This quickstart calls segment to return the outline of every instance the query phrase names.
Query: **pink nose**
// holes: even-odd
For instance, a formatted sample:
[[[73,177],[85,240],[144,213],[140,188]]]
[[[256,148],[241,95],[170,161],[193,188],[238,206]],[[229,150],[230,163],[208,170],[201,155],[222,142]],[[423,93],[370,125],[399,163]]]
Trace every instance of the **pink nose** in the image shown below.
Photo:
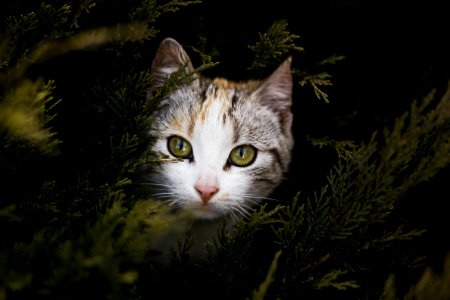
[[[216,194],[219,190],[216,186],[202,185],[196,184],[194,187],[200,195],[202,200],[205,205],[207,204],[214,194]]]

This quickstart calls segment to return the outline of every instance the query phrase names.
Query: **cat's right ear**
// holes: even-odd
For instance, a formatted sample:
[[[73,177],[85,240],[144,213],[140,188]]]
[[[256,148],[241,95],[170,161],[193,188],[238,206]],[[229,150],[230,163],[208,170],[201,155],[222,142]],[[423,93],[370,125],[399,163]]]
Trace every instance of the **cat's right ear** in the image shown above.
[[[152,80],[149,92],[149,95],[154,91],[162,87],[170,75],[181,68],[184,67],[187,74],[192,74],[194,70],[190,59],[188,55],[181,45],[175,40],[171,38],[165,38],[160,44],[151,66]]]

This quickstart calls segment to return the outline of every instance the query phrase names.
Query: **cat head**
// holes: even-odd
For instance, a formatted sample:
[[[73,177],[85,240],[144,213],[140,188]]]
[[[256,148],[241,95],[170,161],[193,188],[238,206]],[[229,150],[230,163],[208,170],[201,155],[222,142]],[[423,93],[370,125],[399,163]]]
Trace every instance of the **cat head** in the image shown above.
[[[292,116],[291,109],[292,79],[290,57],[285,61],[267,78],[261,81],[252,80],[239,83],[221,78],[210,79],[195,73],[190,58],[180,44],[170,37],[161,42],[151,67],[152,81],[149,95],[155,91],[163,87],[168,78],[181,68],[194,77],[190,83],[182,85],[163,100],[160,108],[153,116],[153,126],[149,133],[155,139],[151,149],[163,160],[148,174],[148,185],[153,187],[155,199],[167,199],[175,208],[189,211],[199,218],[209,219],[225,215],[238,217],[247,215],[250,209],[267,197],[278,186],[289,166],[293,144],[291,130]]]

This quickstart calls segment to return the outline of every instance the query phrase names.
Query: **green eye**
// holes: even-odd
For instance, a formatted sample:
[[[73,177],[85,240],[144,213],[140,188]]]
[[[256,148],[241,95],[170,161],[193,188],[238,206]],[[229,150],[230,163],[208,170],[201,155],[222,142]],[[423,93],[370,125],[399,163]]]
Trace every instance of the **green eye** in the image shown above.
[[[192,158],[192,147],[190,143],[183,138],[178,136],[171,136],[168,140],[168,149],[171,154],[177,158],[181,158],[184,159],[188,158]]]
[[[256,150],[253,146],[249,145],[242,145],[235,147],[231,152],[229,158],[229,163],[239,167],[244,167],[248,166],[253,163],[256,157]]]

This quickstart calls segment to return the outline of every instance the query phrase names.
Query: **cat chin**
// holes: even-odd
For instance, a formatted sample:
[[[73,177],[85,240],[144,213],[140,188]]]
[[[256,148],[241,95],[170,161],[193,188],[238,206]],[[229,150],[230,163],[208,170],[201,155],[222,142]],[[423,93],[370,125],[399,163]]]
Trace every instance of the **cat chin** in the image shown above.
[[[221,217],[224,215],[217,208],[209,206],[205,206],[203,205],[201,206],[189,206],[182,209],[186,214],[190,216],[194,219],[211,220],[213,220]]]
[[[196,210],[193,212],[193,216],[197,219],[209,220],[213,220],[218,218],[222,216],[223,215],[217,212],[211,211]]]

